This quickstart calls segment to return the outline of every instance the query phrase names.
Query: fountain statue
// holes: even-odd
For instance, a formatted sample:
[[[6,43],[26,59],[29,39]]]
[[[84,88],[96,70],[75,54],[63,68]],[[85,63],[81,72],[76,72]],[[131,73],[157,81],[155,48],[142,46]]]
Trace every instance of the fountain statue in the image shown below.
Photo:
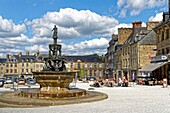
[[[57,40],[58,38],[57,33],[57,29],[56,25],[55,25],[52,31],[53,31],[53,44],[50,44],[49,47],[49,52],[48,56],[44,58],[45,64],[43,70],[39,72],[33,72],[33,75],[36,80],[39,85],[40,83],[40,88],[39,92],[33,93],[32,92],[34,91],[28,92],[30,91],[22,91],[22,95],[26,95],[27,96],[31,94],[31,96],[33,96],[32,94],[36,94],[36,96],[46,98],[50,97],[55,98],[70,97],[81,96],[86,94],[86,91],[81,89],[73,90],[72,91],[69,87],[69,84],[72,82],[76,72],[67,72],[66,69],[66,65],[65,67],[66,60],[61,54],[61,50],[62,46],[59,44],[57,44]]]
[[[59,44],[57,44],[57,40],[58,38],[57,33],[57,29],[56,24],[53,29],[54,33],[53,34],[54,43],[49,45],[49,57],[45,58],[44,57],[45,62],[45,66],[43,70],[44,71],[66,71],[65,63],[66,61],[63,57],[62,59],[61,52],[61,47],[63,47]]]

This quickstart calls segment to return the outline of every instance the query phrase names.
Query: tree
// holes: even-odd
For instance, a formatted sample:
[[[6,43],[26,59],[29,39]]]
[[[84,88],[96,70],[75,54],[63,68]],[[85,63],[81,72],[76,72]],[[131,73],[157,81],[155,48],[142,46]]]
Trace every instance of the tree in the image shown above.
[[[80,69],[78,73],[78,76],[82,78],[86,77],[85,76],[85,71],[84,67]]]

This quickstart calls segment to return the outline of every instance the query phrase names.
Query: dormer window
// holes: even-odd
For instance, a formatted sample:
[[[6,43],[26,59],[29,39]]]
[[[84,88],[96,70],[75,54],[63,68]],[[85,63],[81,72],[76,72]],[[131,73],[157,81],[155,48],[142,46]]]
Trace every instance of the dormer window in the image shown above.
[[[26,59],[22,59],[22,62],[26,61],[24,60]]]

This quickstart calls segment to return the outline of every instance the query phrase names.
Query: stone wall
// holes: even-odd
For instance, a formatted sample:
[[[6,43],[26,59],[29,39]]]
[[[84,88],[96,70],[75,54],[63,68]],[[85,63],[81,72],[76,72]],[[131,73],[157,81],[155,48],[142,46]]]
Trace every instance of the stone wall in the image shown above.
[[[153,56],[156,56],[156,51],[153,50],[156,48],[156,45],[140,45],[139,48],[139,56],[138,67],[141,68],[146,66],[150,64],[151,60],[150,58]]]
[[[118,28],[118,44],[124,44],[124,43],[130,35],[131,34],[133,29],[131,28]]]

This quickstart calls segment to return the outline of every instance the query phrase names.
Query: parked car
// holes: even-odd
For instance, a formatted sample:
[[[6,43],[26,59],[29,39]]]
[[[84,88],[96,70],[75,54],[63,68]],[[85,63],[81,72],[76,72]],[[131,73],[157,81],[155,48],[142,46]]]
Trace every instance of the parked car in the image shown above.
[[[25,79],[18,79],[18,85],[25,85]]]
[[[0,87],[3,87],[4,83],[4,80],[2,79],[0,79]]]
[[[13,77],[7,77],[5,81],[5,84],[12,84],[13,83],[12,78]]]
[[[36,80],[34,79],[28,79],[27,82],[27,84],[36,84]]]

